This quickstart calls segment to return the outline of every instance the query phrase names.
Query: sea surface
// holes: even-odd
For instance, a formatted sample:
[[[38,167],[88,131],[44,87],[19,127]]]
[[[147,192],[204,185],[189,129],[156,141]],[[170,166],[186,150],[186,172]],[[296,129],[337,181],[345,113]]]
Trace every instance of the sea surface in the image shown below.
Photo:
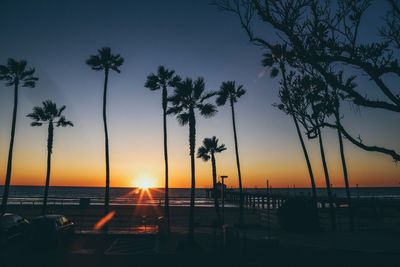
[[[54,186],[49,188],[49,202],[56,204],[79,204],[81,198],[90,198],[90,205],[100,205],[104,203],[104,188],[98,187],[66,187]],[[134,188],[110,188],[110,204],[128,205],[132,204],[147,205],[163,205],[164,191],[162,188],[153,188],[145,190]],[[10,189],[9,204],[28,204],[33,202],[38,205],[42,200],[44,188],[37,186],[12,186]],[[351,194],[353,198],[381,198],[400,199],[400,187],[365,187],[363,188],[351,188]],[[189,206],[190,188],[170,188],[170,206]],[[270,193],[306,196],[311,194],[310,188],[270,188]],[[196,206],[213,206],[212,200],[206,198],[206,188],[198,188],[196,191]],[[345,188],[333,188],[333,195],[339,198],[345,197]],[[244,192],[267,192],[266,188],[245,188]],[[326,190],[322,188],[318,188],[316,193],[320,196],[326,195]],[[1,185],[0,190],[0,199],[4,190]]]

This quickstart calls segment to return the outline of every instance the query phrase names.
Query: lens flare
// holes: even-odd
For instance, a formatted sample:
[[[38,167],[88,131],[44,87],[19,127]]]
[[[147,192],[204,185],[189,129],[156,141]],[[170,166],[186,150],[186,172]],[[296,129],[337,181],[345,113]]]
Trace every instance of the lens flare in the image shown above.
[[[114,217],[116,213],[115,211],[112,211],[107,214],[107,215],[102,218],[95,224],[94,229],[94,230],[98,230],[100,229]]]

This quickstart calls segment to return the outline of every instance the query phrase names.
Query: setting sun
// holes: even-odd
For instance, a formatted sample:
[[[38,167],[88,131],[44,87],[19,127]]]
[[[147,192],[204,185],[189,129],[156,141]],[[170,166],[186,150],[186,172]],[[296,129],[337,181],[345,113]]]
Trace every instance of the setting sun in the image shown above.
[[[156,187],[156,183],[154,178],[146,177],[140,177],[133,180],[132,185],[141,189],[145,189],[152,188]]]

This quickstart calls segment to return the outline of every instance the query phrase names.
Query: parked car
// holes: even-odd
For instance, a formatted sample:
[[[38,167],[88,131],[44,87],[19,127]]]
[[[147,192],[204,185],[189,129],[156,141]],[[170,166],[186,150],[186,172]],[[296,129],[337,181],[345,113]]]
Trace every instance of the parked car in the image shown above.
[[[20,216],[15,214],[10,213],[6,213],[2,215],[0,215],[0,245],[1,247],[6,245],[13,241],[19,240],[19,241],[23,240],[26,236],[27,231],[29,224],[27,220]]]
[[[65,241],[73,235],[75,228],[74,223],[69,220],[63,215],[44,215],[46,216],[35,217],[31,222],[31,233],[30,238],[33,244],[48,246],[53,246]]]

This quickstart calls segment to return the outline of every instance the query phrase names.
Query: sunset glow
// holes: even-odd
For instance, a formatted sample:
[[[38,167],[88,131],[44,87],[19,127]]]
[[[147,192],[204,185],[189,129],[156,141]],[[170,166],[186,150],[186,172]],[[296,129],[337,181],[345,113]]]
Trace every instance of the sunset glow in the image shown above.
[[[132,183],[133,186],[145,190],[156,187],[155,179],[154,178],[146,177],[138,177],[140,178],[136,178]]]

